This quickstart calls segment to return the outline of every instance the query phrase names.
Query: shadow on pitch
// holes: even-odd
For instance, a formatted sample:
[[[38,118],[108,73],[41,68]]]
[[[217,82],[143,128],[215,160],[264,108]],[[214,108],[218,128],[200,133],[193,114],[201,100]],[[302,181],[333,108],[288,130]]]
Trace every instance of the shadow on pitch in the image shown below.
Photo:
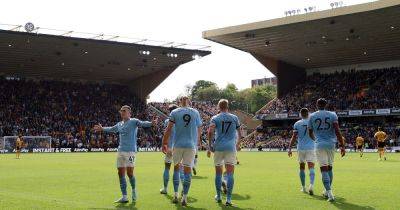
[[[399,160],[386,159],[388,160],[384,161],[381,162],[400,162]]]
[[[188,204],[197,202],[197,199],[189,196],[187,199],[188,203]],[[164,195],[167,199],[171,201],[171,204],[173,199],[173,198],[174,197],[168,194],[167,194],[165,195]]]
[[[227,206],[224,204],[223,203],[219,203],[218,205],[221,209],[226,210],[224,209],[235,210],[233,209],[240,210],[255,210],[252,208],[241,208],[234,205],[232,206]]]
[[[120,203],[122,204],[118,204],[114,207],[116,208],[90,208],[88,209],[97,210],[137,210],[136,206],[135,208],[136,203],[135,202],[131,202],[129,203],[124,204]]]
[[[205,176],[199,176],[195,175],[197,176],[192,176],[192,179],[206,179],[209,177]]]
[[[376,209],[370,206],[363,206],[347,202],[345,198],[335,196],[335,201],[330,204],[334,205],[337,208],[343,210],[349,210],[347,209],[356,210],[374,210]],[[324,200],[322,201],[327,202],[325,197],[317,195],[312,196],[312,197],[319,200]]]
[[[197,199],[196,199],[192,197],[188,197],[188,206],[186,207],[182,207],[180,202],[176,203],[177,204],[172,203],[173,196],[166,194],[167,195],[163,195],[171,202],[171,205],[176,206],[174,207],[178,210],[184,209],[187,210],[191,209],[192,210],[207,210],[204,208],[196,208],[191,206],[191,204],[197,202]]]
[[[249,195],[241,195],[233,193],[232,196],[232,200],[247,200],[251,199],[251,196]]]

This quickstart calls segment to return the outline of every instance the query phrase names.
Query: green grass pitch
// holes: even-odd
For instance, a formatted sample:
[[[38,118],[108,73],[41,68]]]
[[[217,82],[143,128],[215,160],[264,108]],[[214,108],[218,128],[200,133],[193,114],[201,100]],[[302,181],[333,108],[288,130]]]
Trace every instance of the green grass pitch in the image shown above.
[[[286,153],[276,152],[239,152],[240,165],[236,167],[235,180],[235,186],[233,200],[235,207],[227,207],[221,206],[214,202],[214,170],[211,159],[207,158],[205,152],[200,152],[199,157],[198,176],[194,176],[189,194],[189,206],[185,209],[325,209],[400,209],[400,154],[387,154],[388,161],[377,162],[377,153],[365,154],[362,159],[356,153],[348,154],[342,159],[337,153],[334,168],[334,182],[333,187],[337,202],[329,203],[320,196],[322,189],[321,177],[318,169],[316,175],[315,196],[310,196],[299,191],[298,166],[296,157],[288,158]],[[162,183],[163,157],[161,153],[142,152],[137,154],[136,171],[138,194],[138,200],[136,204],[117,205],[112,202],[120,196],[118,179],[115,167],[115,161],[116,153],[91,153],[23,154],[21,159],[16,159],[14,154],[0,154],[0,209],[145,209],[182,209],[179,205],[171,204],[172,184],[170,180],[168,197],[158,193]]]

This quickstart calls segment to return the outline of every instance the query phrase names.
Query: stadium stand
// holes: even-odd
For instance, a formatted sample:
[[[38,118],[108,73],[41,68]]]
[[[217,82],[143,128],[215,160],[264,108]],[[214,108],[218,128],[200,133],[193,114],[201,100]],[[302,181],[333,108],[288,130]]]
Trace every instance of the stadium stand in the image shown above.
[[[207,46],[170,42],[161,42],[153,40],[143,39],[137,40],[113,35],[87,36],[91,33],[75,33],[71,30],[67,31],[53,29],[41,30],[46,27],[38,27],[33,31],[23,31],[17,26],[0,23],[0,151],[11,152],[15,145],[11,142],[6,142],[4,136],[15,136],[19,134],[26,136],[51,136],[51,143],[47,143],[43,140],[30,142],[26,147],[31,152],[34,147],[71,148],[116,148],[118,144],[118,136],[110,134],[96,134],[91,129],[94,124],[100,123],[106,126],[113,125],[120,120],[118,109],[124,104],[130,105],[134,111],[134,116],[140,119],[155,120],[158,124],[150,129],[139,130],[138,139],[139,148],[160,148],[163,116],[156,112],[145,104],[147,96],[167,77],[180,65],[210,54]]]
[[[260,114],[293,113],[304,107],[306,107],[312,111],[316,109],[314,102],[319,98],[325,98],[330,101],[328,109],[336,111],[343,110],[347,110],[391,108],[398,108],[400,101],[400,92],[396,90],[396,86],[400,81],[400,67],[395,67],[387,69],[378,69],[365,71],[361,70],[355,71],[353,70],[338,72],[331,74],[315,74],[306,78],[306,82],[297,86],[284,96],[275,100],[257,113]]]
[[[277,98],[269,102],[256,114],[256,118],[262,121],[262,125],[244,141],[247,147],[258,148],[271,148],[286,149],[291,133],[291,126],[300,118],[298,113],[301,108],[306,107],[315,112],[315,103],[318,98],[323,97],[328,99],[328,109],[336,112],[339,118],[340,127],[347,142],[347,147],[351,148],[356,134],[361,133],[365,138],[369,148],[375,146],[372,134],[380,127],[388,133],[390,145],[398,145],[400,141],[399,129],[400,121],[400,94],[398,90],[400,67],[400,31],[398,26],[399,20],[398,12],[400,7],[397,0],[375,1],[374,2],[336,9],[334,14],[331,10],[319,11],[310,15],[297,15],[203,31],[203,38],[221,44],[238,49],[250,54],[269,70],[277,79]]]
[[[68,148],[75,147],[115,147],[118,141],[116,135],[98,135],[91,131],[94,124],[100,123],[104,125],[111,125],[119,120],[118,111],[120,106],[127,104],[134,108],[134,115],[141,119],[151,119],[152,115],[145,112],[146,108],[145,104],[138,99],[129,91],[127,86],[104,84],[90,84],[66,82],[29,80],[7,77],[9,78],[0,77],[0,132],[1,136],[15,136],[19,134],[30,136],[53,136],[53,147],[64,147]]]

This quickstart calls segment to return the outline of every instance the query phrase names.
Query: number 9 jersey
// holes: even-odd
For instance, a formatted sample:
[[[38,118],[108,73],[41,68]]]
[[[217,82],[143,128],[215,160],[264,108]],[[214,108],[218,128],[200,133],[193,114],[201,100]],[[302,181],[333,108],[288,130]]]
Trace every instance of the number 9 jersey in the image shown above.
[[[195,149],[197,144],[198,135],[202,135],[197,133],[197,129],[202,125],[202,121],[199,112],[195,109],[188,107],[181,107],[174,110],[170,113],[169,121],[174,123],[175,129],[175,135],[174,148],[191,148]]]
[[[335,129],[333,125],[334,123],[338,123],[338,118],[336,114],[336,113],[329,111],[324,110],[320,110],[316,112],[315,112],[310,115],[308,124],[308,128],[313,130],[316,140],[316,148],[319,149],[334,149],[337,141],[337,138],[335,133]]]
[[[232,151],[232,152],[236,151],[237,130],[240,126],[240,123],[237,116],[230,113],[225,112],[221,112],[220,114],[213,116],[210,123],[215,125],[216,134],[215,138],[214,149],[216,151]]]

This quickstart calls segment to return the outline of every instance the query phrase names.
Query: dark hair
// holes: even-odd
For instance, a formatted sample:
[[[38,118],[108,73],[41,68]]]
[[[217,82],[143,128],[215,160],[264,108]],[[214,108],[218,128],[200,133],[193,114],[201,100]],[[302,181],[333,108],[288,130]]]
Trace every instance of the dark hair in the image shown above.
[[[301,117],[303,118],[307,118],[308,116],[309,110],[306,108],[302,108],[300,111]]]
[[[179,105],[174,104],[171,104],[171,106],[170,104],[168,108],[169,112],[171,112],[179,107],[177,106]]]
[[[327,104],[327,100],[324,98],[319,98],[317,101],[317,108],[320,109],[325,109],[325,108]]]

